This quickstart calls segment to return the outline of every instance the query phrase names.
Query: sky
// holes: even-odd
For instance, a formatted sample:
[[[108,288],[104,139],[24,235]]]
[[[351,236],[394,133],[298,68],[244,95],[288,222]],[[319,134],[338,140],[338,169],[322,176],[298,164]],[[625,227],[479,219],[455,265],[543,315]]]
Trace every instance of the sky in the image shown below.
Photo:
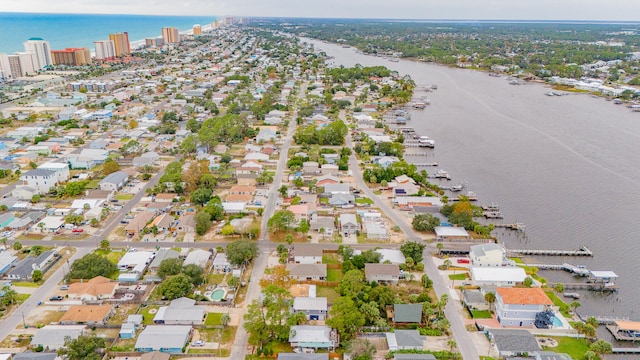
[[[442,19],[483,20],[583,20],[640,21],[640,1],[636,0],[439,0],[1,0],[0,12],[78,13],[117,14],[180,15],[286,17],[357,18]]]

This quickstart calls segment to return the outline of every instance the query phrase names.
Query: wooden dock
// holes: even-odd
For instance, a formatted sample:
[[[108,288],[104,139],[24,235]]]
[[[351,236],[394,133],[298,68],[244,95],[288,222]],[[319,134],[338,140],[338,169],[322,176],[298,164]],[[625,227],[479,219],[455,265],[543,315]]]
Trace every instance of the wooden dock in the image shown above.
[[[594,253],[585,246],[583,246],[577,250],[555,250],[533,249],[517,249],[507,250],[507,252],[513,255],[528,255],[551,256],[585,256],[592,257]],[[496,224],[495,227],[501,227]]]
[[[597,323],[600,325],[609,325],[613,324],[617,321],[627,321],[631,320],[627,317],[618,317],[596,316],[589,316],[581,314],[578,314],[578,316],[581,320],[585,322],[588,318],[592,318],[596,319]]]
[[[616,292],[620,288],[616,285],[608,285],[601,283],[591,283],[585,282],[583,283],[563,283],[565,289],[570,290],[570,289],[579,290],[585,290],[605,292]],[[549,283],[548,285],[551,289],[557,284],[555,283]]]
[[[432,162],[434,163],[414,163],[412,164],[418,167],[433,167],[438,166],[438,163],[436,162]]]
[[[515,223],[511,224],[494,224],[495,228],[506,228],[504,229],[519,231],[524,232],[525,230],[525,225],[520,223]]]
[[[628,336],[620,333],[617,326],[612,324],[609,324],[605,326],[616,340],[619,341],[636,341],[640,340],[640,338],[632,336]],[[640,348],[637,349],[640,350]]]
[[[612,348],[612,354],[640,354],[640,347],[635,347],[637,348]]]
[[[576,266],[566,263],[562,264],[527,264],[527,266],[536,267],[541,270],[560,270],[572,273],[576,275],[583,276],[589,276],[589,269],[581,266]]]

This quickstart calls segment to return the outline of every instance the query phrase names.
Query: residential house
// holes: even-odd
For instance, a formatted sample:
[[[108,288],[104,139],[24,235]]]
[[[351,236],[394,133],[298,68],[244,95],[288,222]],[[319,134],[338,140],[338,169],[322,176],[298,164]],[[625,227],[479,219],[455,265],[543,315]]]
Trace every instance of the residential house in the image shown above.
[[[170,356],[168,353],[164,353],[157,351],[152,351],[154,352],[149,352],[145,353],[140,356],[140,360],[170,360]]]
[[[11,192],[11,196],[17,199],[22,200],[26,200],[30,201],[32,199],[34,195],[38,195],[39,194],[37,189],[33,187],[29,186],[21,185],[17,185],[13,191]]]
[[[473,266],[470,268],[471,272],[472,285],[478,286],[514,287],[518,283],[522,283],[525,279],[527,277],[524,269],[520,267],[502,267],[498,268]]]
[[[470,246],[469,258],[472,266],[481,267],[492,267],[511,266],[515,266],[515,262],[507,258],[505,248],[499,244],[493,243],[485,243],[482,244]]]
[[[256,191],[256,187],[252,185],[236,185],[234,186],[233,186],[229,189],[228,194],[249,195],[254,196]]]
[[[470,236],[464,228],[460,227],[443,226],[439,226],[434,228],[436,235],[436,240],[441,241],[469,240]]]
[[[320,173],[319,163],[318,162],[310,161],[306,161],[308,162],[303,162],[303,171],[304,175],[315,175]]]
[[[54,263],[58,255],[56,250],[50,250],[52,251],[47,251],[36,257],[29,256],[20,261],[7,273],[6,278],[13,280],[31,280],[33,271],[40,270],[44,273],[47,271],[50,265]]]
[[[293,301],[292,311],[296,313],[301,312],[306,315],[307,320],[326,320],[328,309],[327,298],[323,297],[295,297]]]
[[[195,215],[191,214],[182,214],[178,219],[178,221],[176,227],[178,232],[184,232],[191,233],[195,231]]]
[[[212,254],[208,251],[200,249],[193,249],[187,256],[184,262],[184,266],[192,264],[196,265],[204,269],[206,269],[209,260]]]
[[[383,168],[385,169],[389,166],[390,166],[394,163],[399,161],[398,157],[392,156],[381,156],[379,157],[374,157],[373,161],[374,163],[379,165]]]
[[[31,211],[26,214],[20,218],[16,219],[10,223],[7,227],[12,230],[22,230],[27,228],[31,225],[40,222],[46,215],[46,213],[42,211]]]
[[[40,228],[42,232],[43,231],[53,232],[57,231],[63,227],[65,223],[64,218],[61,216],[47,216],[41,220],[38,224],[38,228]]]
[[[171,301],[169,306],[160,307],[153,320],[155,324],[176,325],[202,325],[204,322],[206,306],[195,305],[196,301],[185,297],[182,297]]]
[[[422,324],[422,304],[393,304],[393,314],[392,319],[394,323],[399,324],[407,324],[411,323]]]
[[[159,159],[159,155],[157,152],[151,151],[145,153],[138,157],[134,157],[132,161],[132,165],[136,167],[149,166],[151,166],[155,164]]]
[[[216,254],[213,260],[212,265],[215,273],[216,272],[227,272],[231,271],[232,266],[231,265],[227,258],[226,254],[224,253],[216,253]]]
[[[236,174],[238,185],[251,185],[255,184],[255,179],[258,175],[262,173],[263,169],[263,166],[255,162],[251,161],[247,161],[236,169]]]
[[[401,350],[423,350],[426,340],[426,336],[421,336],[419,330],[400,330],[396,329],[393,333],[385,333],[386,340],[390,351]]]
[[[244,158],[245,161],[250,161],[265,162],[269,161],[269,155],[261,153],[262,152],[253,152],[246,154]]]
[[[35,352],[24,352],[22,353],[17,353],[10,359],[14,360],[54,360],[58,357],[57,353]],[[10,356],[10,354],[6,355]]]
[[[91,279],[85,282],[76,282],[69,284],[68,293],[69,299],[73,299],[85,301],[94,301],[113,298],[113,297],[118,286],[118,284],[105,277],[99,276]]]
[[[292,205],[289,207],[289,211],[291,211],[294,215],[297,223],[300,223],[301,220],[309,221],[309,214],[310,216],[309,206],[305,204],[305,205],[299,204],[301,205]]]
[[[119,333],[119,338],[127,339],[131,339],[135,337],[136,327],[135,323],[125,322],[121,324],[121,325]]]
[[[400,207],[406,207],[411,208],[420,206],[421,207],[427,207],[440,208],[444,205],[438,197],[416,196],[402,196],[396,195],[393,199],[393,204]]]
[[[85,324],[89,325],[106,324],[109,318],[112,314],[112,305],[71,305],[58,322],[61,324],[66,325]]]
[[[336,194],[349,194],[351,193],[349,184],[327,184],[325,185],[324,186],[324,193],[327,194],[331,195]]]
[[[337,347],[337,333],[328,326],[320,326],[298,325],[291,327],[290,332],[289,341],[293,349],[294,348],[328,349],[331,350]]]
[[[329,360],[329,353],[322,353],[318,354],[312,353],[279,353],[277,359],[278,360]]]
[[[148,270],[153,273],[157,273],[158,270],[162,261],[169,259],[175,259],[179,258],[179,253],[172,249],[161,249],[157,251],[155,256],[153,260],[150,264]]]
[[[491,335],[491,343],[494,344],[500,358],[504,358],[525,355],[531,355],[541,350],[535,336],[526,330],[512,329],[490,329],[488,330]]]
[[[101,190],[108,191],[117,191],[121,189],[126,183],[128,179],[127,173],[123,171],[118,171],[108,175],[98,183]]]
[[[382,255],[381,256],[380,263],[388,263],[400,265],[406,263],[406,259],[402,252],[398,249],[377,249],[374,251]]]
[[[104,163],[108,156],[108,151],[100,149],[84,149],[78,154],[70,154],[66,156],[66,159],[69,163],[71,169],[90,169],[100,164]]]
[[[141,232],[146,226],[148,222],[152,220],[155,215],[153,212],[140,212],[132,219],[129,222],[125,227],[125,231],[129,237],[132,237],[141,233]]]
[[[368,282],[374,281],[379,282],[385,282],[398,283],[400,276],[400,272],[399,265],[393,264],[369,264],[365,264],[365,277]]]
[[[316,280],[325,280],[327,275],[327,268],[326,264],[287,264],[287,269],[291,278],[299,281]]]
[[[158,216],[151,221],[147,227],[147,228],[151,229],[155,226],[159,232],[172,231],[175,222],[175,218],[171,215],[167,213],[165,213]]]
[[[380,222],[365,222],[364,225],[365,234],[368,239],[383,240],[389,240],[389,234],[387,230],[384,225]]]
[[[37,330],[31,341],[30,345],[34,347],[40,346],[44,349],[50,351],[54,351],[61,348],[65,345],[65,340],[70,339],[77,339],[80,335],[84,335],[86,327],[85,325],[45,325],[45,326]]]
[[[533,326],[535,322],[537,314],[543,312],[549,307],[553,305],[553,303],[541,288],[496,288],[496,300],[495,304],[497,321],[503,326],[515,326],[526,327]]]
[[[148,251],[129,251],[120,259],[117,265],[119,270],[131,273],[142,274],[146,269],[153,259],[155,255],[154,252]]]
[[[339,174],[339,166],[334,164],[323,164],[320,166],[320,170],[321,174],[325,175],[329,175],[336,176]]]
[[[339,184],[341,180],[337,177],[333,175],[323,175],[316,178],[316,186],[319,187],[323,187],[328,184]]]
[[[51,188],[57,184],[58,177],[56,171],[47,169],[35,169],[27,172],[21,175],[20,179],[23,185],[31,187],[36,189],[37,194],[45,194],[49,192]]]
[[[51,170],[55,172],[56,180],[57,183],[64,183],[70,179],[70,175],[69,164],[65,163],[48,162],[41,165],[37,168],[40,169]]]
[[[360,228],[355,214],[346,213],[348,214],[340,214],[339,219],[339,225],[341,233],[347,236],[350,234],[354,234],[361,229]]]
[[[0,253],[0,275],[4,274],[5,273],[18,261],[18,257],[7,251],[4,251]]]
[[[418,194],[421,190],[419,186],[415,184],[410,182],[398,184],[393,185],[393,198],[400,197],[413,196]],[[430,206],[434,206],[441,207],[441,203],[438,198],[434,197],[420,197],[424,199],[427,198],[427,202]],[[411,202],[410,206],[421,206],[420,202],[415,199],[405,199]]]
[[[256,141],[257,143],[264,142],[272,142],[276,140],[277,136],[277,134],[275,130],[267,128],[261,128],[259,132],[256,136]]]
[[[162,193],[155,195],[154,200],[155,202],[164,203],[173,203],[173,201],[177,198],[177,194],[167,193]]]
[[[329,199],[329,205],[333,206],[344,207],[351,205],[355,205],[355,199],[354,195],[349,194],[337,193],[336,194],[332,194],[330,198]]]
[[[97,190],[88,191],[86,195],[84,197],[85,200],[96,200],[100,201],[105,202],[112,200],[114,195],[114,192],[101,190],[95,189]]]
[[[394,354],[394,356],[393,360],[436,360],[435,356],[431,354]]]
[[[312,244],[296,244],[293,251],[294,257],[294,262],[300,264],[321,264],[322,262],[323,251],[322,247]]]
[[[237,214],[246,212],[246,203],[238,202],[222,202],[222,206],[225,213],[226,214]]]
[[[310,223],[310,230],[320,232],[318,233],[323,233],[327,236],[331,237],[335,229],[335,218],[332,216],[312,216]]]
[[[146,352],[157,351],[165,353],[182,353],[182,349],[186,344],[191,334],[192,330],[192,326],[175,325],[171,326],[165,325],[147,325],[143,331],[139,336],[134,347],[136,351]]]
[[[238,203],[242,203],[246,204],[252,201],[253,197],[252,195],[248,194],[227,194],[225,198],[225,202],[230,202],[230,203],[234,202]]]
[[[340,154],[335,153],[333,154],[322,154],[322,155],[328,164],[337,164],[340,158]]]
[[[6,213],[0,214],[0,229],[4,229],[6,227],[12,222],[15,220],[15,217],[13,213],[9,212],[4,212]]]

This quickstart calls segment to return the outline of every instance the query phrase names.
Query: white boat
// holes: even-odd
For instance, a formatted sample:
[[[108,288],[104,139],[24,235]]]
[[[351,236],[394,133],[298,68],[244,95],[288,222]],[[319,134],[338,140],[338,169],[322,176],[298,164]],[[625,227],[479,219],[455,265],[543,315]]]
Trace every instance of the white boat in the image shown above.
[[[461,184],[457,184],[450,187],[449,190],[452,192],[458,192],[463,190],[464,186],[464,184],[460,183]]]
[[[441,178],[449,180],[451,180],[451,178],[447,171],[442,169],[439,169],[434,175],[435,178]]]
[[[469,191],[466,195],[470,202],[471,201],[477,201],[477,196],[474,191]]]

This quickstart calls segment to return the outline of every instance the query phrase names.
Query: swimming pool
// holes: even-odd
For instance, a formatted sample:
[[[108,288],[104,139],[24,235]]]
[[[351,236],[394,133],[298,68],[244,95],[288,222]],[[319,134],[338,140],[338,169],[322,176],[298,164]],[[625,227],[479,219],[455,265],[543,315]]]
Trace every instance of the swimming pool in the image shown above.
[[[220,301],[225,295],[225,290],[220,288],[213,290],[209,297],[211,300],[212,301]]]
[[[563,322],[558,318],[559,317],[553,316],[552,322],[554,327],[563,327]]]

